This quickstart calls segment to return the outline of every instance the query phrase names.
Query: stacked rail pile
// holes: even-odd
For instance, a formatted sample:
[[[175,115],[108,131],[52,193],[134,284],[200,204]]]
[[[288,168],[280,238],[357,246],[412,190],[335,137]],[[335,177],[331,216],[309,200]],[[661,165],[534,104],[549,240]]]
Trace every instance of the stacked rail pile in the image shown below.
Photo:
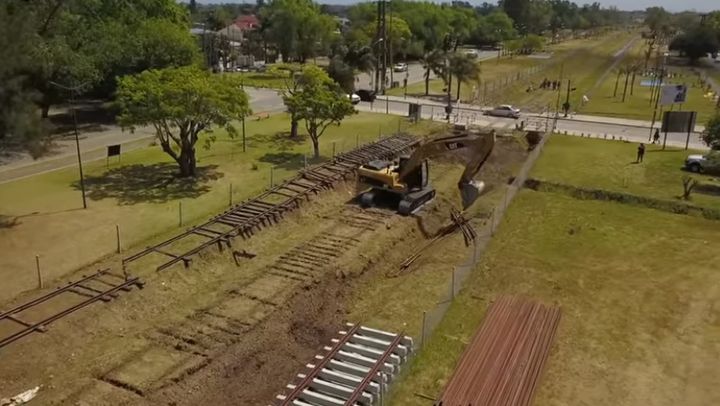
[[[560,307],[547,307],[538,302],[513,296],[503,296],[490,306],[484,322],[467,347],[453,375],[442,393],[438,406],[449,406],[530,405],[556,333],[561,315]]]
[[[376,405],[387,390],[387,387],[400,370],[400,366],[406,362],[413,349],[412,338],[358,325],[349,325],[349,331],[340,331],[340,337],[333,340],[333,345],[324,348],[324,355],[317,355],[312,364],[306,364],[307,370],[297,375],[297,382],[287,386],[286,394],[276,396],[276,405],[286,406],[290,405],[307,406]]]

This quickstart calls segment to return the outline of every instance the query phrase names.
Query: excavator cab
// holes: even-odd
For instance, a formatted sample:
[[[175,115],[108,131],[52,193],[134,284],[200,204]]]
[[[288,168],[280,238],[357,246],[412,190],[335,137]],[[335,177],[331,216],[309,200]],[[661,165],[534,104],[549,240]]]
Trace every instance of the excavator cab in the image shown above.
[[[458,184],[464,209],[468,207],[477,199],[484,188],[484,184],[473,180],[473,176],[478,172],[491,153],[495,143],[495,132],[481,133],[468,131],[465,127],[459,128],[455,127],[454,135],[427,141],[414,150],[410,156],[402,156],[397,162],[373,161],[360,167],[358,171],[358,188],[360,204],[365,208],[381,203],[397,208],[399,213],[405,215],[412,213],[433,199],[436,192],[429,182],[429,158],[446,154],[457,154],[466,160],[466,167]]]

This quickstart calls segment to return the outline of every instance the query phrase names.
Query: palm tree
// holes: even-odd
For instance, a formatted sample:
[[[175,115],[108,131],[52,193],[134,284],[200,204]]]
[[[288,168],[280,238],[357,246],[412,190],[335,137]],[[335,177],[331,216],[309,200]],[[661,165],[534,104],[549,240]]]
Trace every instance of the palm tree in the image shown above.
[[[632,81],[634,87],[635,76],[636,72],[640,69],[640,64],[636,61],[632,60],[623,65],[622,71],[625,75],[625,81],[622,99],[623,103],[626,99],[626,97],[630,75],[633,77]],[[631,96],[632,94],[632,87],[631,89]]]
[[[425,82],[425,96],[429,95],[429,88],[430,74],[434,73],[439,76],[444,77],[444,54],[439,50],[433,50],[425,53],[420,60],[425,70],[424,78]]]
[[[343,60],[346,64],[359,71],[365,73],[369,73],[374,69],[375,63],[375,57],[372,48],[368,46],[360,46],[353,44],[351,44],[343,56]]]
[[[450,56],[450,71],[457,79],[457,98],[458,102],[460,99],[461,83],[473,80],[479,80],[480,68],[473,57],[464,53],[455,53]]]

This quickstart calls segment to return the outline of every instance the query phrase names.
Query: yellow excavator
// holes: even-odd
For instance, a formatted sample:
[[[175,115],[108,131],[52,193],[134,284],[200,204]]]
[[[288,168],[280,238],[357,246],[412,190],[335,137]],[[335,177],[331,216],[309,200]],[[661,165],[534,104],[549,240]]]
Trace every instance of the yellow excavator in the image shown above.
[[[379,204],[395,206],[400,214],[407,215],[414,212],[431,200],[435,195],[435,190],[429,183],[428,158],[449,154],[456,155],[465,161],[466,167],[458,184],[463,204],[463,210],[468,208],[479,196],[484,188],[484,183],[473,179],[490,155],[495,145],[495,131],[481,132],[468,130],[465,126],[455,125],[453,136],[432,139],[423,143],[409,156],[404,156],[395,162],[376,160],[360,167],[358,171],[358,181],[359,201],[362,207],[369,207]]]

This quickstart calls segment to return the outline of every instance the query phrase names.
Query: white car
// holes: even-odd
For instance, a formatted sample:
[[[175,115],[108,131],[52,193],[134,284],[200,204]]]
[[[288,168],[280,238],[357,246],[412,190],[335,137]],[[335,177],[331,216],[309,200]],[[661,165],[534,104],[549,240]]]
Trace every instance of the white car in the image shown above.
[[[354,93],[346,95],[353,105],[354,105],[358,104],[361,100],[360,96]]]
[[[404,72],[408,70],[408,65],[405,63],[396,63],[393,68],[394,72]]]
[[[516,118],[516,119],[520,117],[520,110],[509,105],[501,105],[491,109],[485,111],[485,115],[501,117],[507,117]]]

